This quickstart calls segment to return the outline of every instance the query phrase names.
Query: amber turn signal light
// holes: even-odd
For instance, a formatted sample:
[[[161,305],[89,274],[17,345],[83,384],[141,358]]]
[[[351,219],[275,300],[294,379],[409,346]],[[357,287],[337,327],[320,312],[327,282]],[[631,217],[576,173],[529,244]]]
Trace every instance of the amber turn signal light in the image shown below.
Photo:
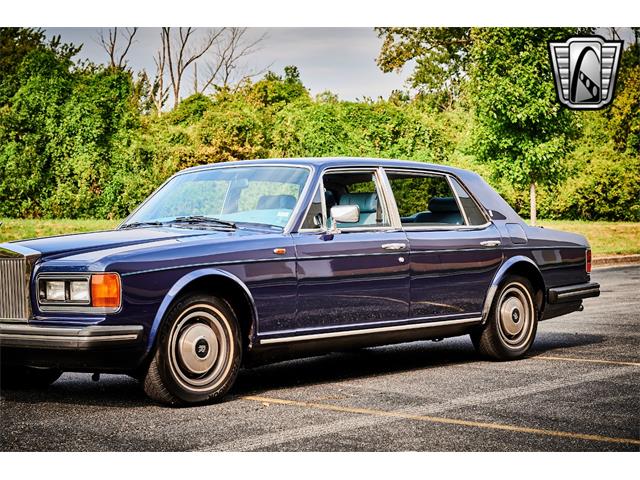
[[[120,307],[121,297],[121,288],[119,275],[114,273],[106,273],[102,274],[93,274],[91,277],[91,305],[94,307],[103,307],[116,309]]]

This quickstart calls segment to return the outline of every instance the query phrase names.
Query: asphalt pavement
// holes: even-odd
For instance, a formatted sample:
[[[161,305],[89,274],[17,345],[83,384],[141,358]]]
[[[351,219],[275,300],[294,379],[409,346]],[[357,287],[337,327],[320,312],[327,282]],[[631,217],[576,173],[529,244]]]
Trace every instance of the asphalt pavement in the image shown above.
[[[125,376],[104,375],[95,383],[88,374],[66,374],[45,391],[0,391],[0,451],[128,451],[132,450],[277,451],[640,451],[640,266],[598,269],[591,277],[601,283],[602,296],[584,301],[586,310],[540,323],[534,347],[526,359],[512,362],[493,362],[478,358],[467,336],[437,342],[420,342],[360,350],[286,362],[242,371],[230,396],[220,404],[192,408],[172,409],[155,405],[146,398],[138,382]]]

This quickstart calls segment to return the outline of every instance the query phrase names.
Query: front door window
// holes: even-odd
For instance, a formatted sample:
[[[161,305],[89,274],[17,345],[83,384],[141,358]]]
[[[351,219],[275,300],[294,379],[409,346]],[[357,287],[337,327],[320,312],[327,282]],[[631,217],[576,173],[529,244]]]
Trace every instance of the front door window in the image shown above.
[[[328,172],[323,176],[322,183],[311,204],[302,225],[303,230],[313,229],[318,224],[319,214],[321,214],[324,227],[329,229],[331,225],[331,207],[338,205],[358,205],[360,214],[358,221],[354,223],[338,223],[337,225],[341,230],[389,228],[391,224],[389,214],[387,210],[376,173],[372,170],[365,170],[361,171],[348,171]],[[325,208],[321,209],[321,200],[324,200]]]

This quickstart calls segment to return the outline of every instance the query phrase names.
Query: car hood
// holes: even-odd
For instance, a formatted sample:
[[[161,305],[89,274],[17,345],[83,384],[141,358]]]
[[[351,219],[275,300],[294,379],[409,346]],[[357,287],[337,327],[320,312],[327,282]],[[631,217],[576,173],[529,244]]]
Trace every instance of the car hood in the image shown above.
[[[37,251],[44,257],[58,257],[73,254],[85,253],[128,246],[145,245],[173,240],[187,239],[191,237],[197,237],[217,235],[226,237],[231,232],[211,229],[200,229],[173,227],[155,227],[151,228],[141,228],[112,230],[41,238],[8,243],[9,248],[13,245],[19,245]]]

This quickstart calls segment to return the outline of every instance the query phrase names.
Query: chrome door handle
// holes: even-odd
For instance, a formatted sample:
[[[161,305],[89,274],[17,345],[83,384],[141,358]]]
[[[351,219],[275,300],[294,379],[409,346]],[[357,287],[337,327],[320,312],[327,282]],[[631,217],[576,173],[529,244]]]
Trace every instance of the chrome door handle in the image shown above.
[[[404,243],[390,243],[388,244],[384,244],[383,243],[382,248],[388,250],[402,250],[406,248],[406,244]]]
[[[492,247],[499,246],[501,243],[501,241],[497,240],[491,240],[487,241],[484,241],[480,242],[480,245],[487,247]]]

